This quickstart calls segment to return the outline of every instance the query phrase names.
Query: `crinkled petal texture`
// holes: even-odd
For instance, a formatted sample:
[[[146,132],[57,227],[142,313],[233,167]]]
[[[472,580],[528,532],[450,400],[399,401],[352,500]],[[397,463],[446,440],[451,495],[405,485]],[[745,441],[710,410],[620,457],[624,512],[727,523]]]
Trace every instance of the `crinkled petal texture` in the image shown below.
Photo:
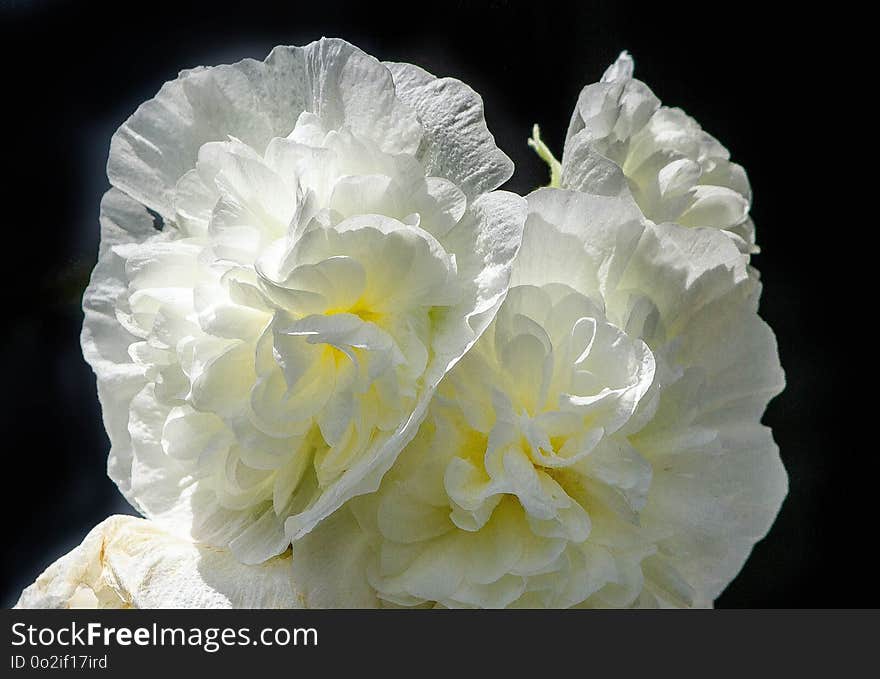
[[[289,553],[258,565],[243,565],[228,551],[198,545],[167,533],[148,520],[120,515],[108,518],[92,529],[80,545],[48,567],[21,595],[16,608],[64,609],[69,608],[111,609],[132,608],[302,608],[302,602],[291,581],[291,558]]]
[[[96,372],[105,421],[111,439],[110,474],[136,509],[173,530],[215,546],[229,547],[244,563],[258,563],[279,554],[353,496],[372,491],[418,427],[435,386],[490,323],[508,287],[511,265],[521,240],[527,205],[520,196],[492,190],[509,177],[513,166],[486,129],[480,97],[457,80],[439,79],[409,65],[384,65],[344,41],[324,39],[303,48],[279,46],[265,59],[184,72],[138,109],[113,137],[108,172],[114,186],[102,201],[102,243],[99,261],[84,299],[83,350]]]
[[[353,499],[349,538],[316,530],[310,552],[353,546],[345,562],[360,561],[380,601],[397,606],[439,605],[450,607],[552,607],[707,606],[739,571],[753,544],[767,532],[787,491],[787,479],[770,431],[759,423],[767,403],[784,384],[773,334],[756,312],[760,286],[733,242],[719,231],[646,222],[630,197],[606,197],[546,188],[529,196],[530,213],[508,296],[490,327],[441,383],[424,423],[375,494]],[[299,591],[320,598],[328,588],[316,563]]]
[[[720,229],[729,235],[743,252],[756,252],[754,226],[749,216],[751,193],[746,173],[740,165],[730,162],[729,151],[681,110],[664,106],[645,84],[633,78],[633,61],[625,51],[606,72],[600,82],[588,85],[581,92],[568,129],[562,161],[561,187],[609,196],[630,192],[646,217],[656,223],[673,222],[689,227],[710,227]]]

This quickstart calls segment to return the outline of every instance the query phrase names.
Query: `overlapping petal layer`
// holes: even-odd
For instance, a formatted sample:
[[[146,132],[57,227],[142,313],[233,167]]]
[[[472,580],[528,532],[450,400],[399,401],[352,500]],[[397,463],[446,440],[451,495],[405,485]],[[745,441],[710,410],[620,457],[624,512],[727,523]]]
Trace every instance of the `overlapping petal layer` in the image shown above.
[[[92,529],[80,545],[48,567],[21,595],[16,608],[64,609],[69,608],[300,608],[303,604],[290,579],[290,554],[277,557],[263,564],[250,566],[241,564],[229,551],[200,546],[167,533],[150,521],[122,515],[108,518]]]
[[[291,606],[602,607],[711,605],[770,526],[786,492],[787,479],[770,432],[759,423],[767,403],[784,386],[773,334],[756,313],[761,284],[747,262],[755,250],[748,180],[723,147],[680,110],[664,107],[632,74],[632,60],[624,53],[599,82],[581,91],[557,176],[565,190],[542,189],[525,200],[495,189],[511,175],[512,165],[488,133],[479,96],[458,80],[437,78],[410,64],[380,63],[344,41],[325,39],[302,48],[278,47],[264,60],[186,71],[138,109],[113,137],[108,171],[113,187],[103,199],[101,256],[84,299],[83,351],[95,370],[112,448],[108,470],[129,501],[154,522],[112,517],[22,594],[22,606]]]
[[[323,605],[371,605],[362,588],[355,595],[335,592],[312,555],[334,553],[364,572],[379,599],[386,604],[495,607],[648,606],[706,606],[737,573],[754,543],[769,529],[786,491],[787,479],[769,430],[759,422],[768,400],[784,386],[773,334],[755,312],[760,287],[734,243],[720,231],[646,222],[632,199],[546,189],[529,196],[530,214],[510,293],[490,328],[443,381],[420,430],[385,478],[378,493],[352,500],[353,519],[338,519],[333,531],[319,529],[305,539],[300,592]]]
[[[325,39],[302,48],[277,47],[264,62],[252,61],[184,72],[134,113],[113,138],[108,173],[114,186],[102,202],[102,253],[84,300],[83,350],[95,370],[112,448],[109,471],[128,499],[144,514],[210,545],[228,546],[244,563],[258,563],[279,554],[353,496],[372,491],[417,428],[435,386],[488,325],[505,293],[525,218],[525,201],[511,193],[489,192],[509,177],[512,167],[485,127],[479,96],[458,81],[437,78],[405,64],[384,65],[343,41]]]
[[[744,168],[730,161],[729,151],[680,109],[664,106],[645,84],[633,78],[633,59],[625,51],[605,73],[600,82],[587,85],[581,92],[568,129],[561,165],[560,187],[605,195],[631,194],[647,218],[657,223],[672,222],[688,227],[708,227],[720,229],[729,234],[743,252],[755,251],[754,225],[749,216],[751,191]]]

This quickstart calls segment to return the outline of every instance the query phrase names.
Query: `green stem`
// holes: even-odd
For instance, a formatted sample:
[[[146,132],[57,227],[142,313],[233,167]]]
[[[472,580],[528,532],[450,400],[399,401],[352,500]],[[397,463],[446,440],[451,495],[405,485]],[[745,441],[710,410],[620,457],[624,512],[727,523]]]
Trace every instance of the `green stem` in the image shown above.
[[[532,131],[532,137],[528,141],[528,145],[535,150],[539,157],[548,164],[550,171],[550,187],[559,188],[561,179],[561,164],[554,156],[547,145],[541,139],[539,126],[535,124]]]

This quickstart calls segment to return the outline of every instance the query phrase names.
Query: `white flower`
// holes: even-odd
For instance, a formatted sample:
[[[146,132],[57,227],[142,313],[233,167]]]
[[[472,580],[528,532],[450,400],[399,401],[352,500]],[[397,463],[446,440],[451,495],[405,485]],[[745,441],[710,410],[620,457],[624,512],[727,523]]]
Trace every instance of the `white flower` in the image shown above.
[[[787,479],[770,432],[759,422],[768,400],[784,386],[773,333],[756,313],[760,286],[732,241],[719,231],[646,222],[631,199],[544,188],[529,197],[530,213],[508,296],[492,325],[441,384],[421,429],[385,478],[378,493],[351,501],[355,520],[338,517],[334,531],[317,530],[305,538],[297,585],[305,600],[327,605],[372,605],[362,587],[355,598],[332,597],[332,578],[311,555],[336,550],[340,561],[359,564],[380,602],[408,606],[429,604],[453,607],[708,606],[740,569],[754,543],[767,532],[786,492]]]
[[[344,41],[324,39],[304,47],[278,47],[264,60],[186,71],[138,109],[113,137],[107,170],[113,186],[102,203],[102,251],[84,300],[83,352],[95,370],[112,448],[108,471],[132,504],[147,516],[205,543],[229,547],[244,563],[259,563],[280,553],[354,495],[372,491],[419,425],[435,385],[488,325],[504,295],[525,219],[525,201],[511,193],[491,191],[508,178],[513,167],[486,129],[480,97],[459,81],[434,77],[409,64],[382,64]]]
[[[531,143],[550,164],[554,175],[550,185],[604,195],[631,194],[647,218],[657,223],[674,222],[689,227],[709,227],[721,229],[729,234],[744,252],[755,252],[754,224],[749,217],[751,192],[746,173],[740,165],[730,162],[729,151],[680,109],[660,105],[660,101],[644,83],[633,78],[633,60],[625,51],[605,73],[600,82],[588,85],[581,91],[568,128],[561,165],[555,161],[541,141],[537,131]]]
[[[285,608],[301,608],[301,599],[296,592],[290,578],[291,558],[289,553],[255,566],[242,565],[229,551],[201,546],[163,531],[152,522],[129,516],[111,516],[92,529],[80,545],[48,567],[21,595],[16,608]]]

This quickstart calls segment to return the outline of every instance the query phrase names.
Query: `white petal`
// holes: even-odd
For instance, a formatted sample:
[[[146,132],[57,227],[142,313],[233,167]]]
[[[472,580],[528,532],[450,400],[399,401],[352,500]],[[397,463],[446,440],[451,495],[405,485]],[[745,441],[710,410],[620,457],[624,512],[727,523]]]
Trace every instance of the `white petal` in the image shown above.
[[[302,600],[292,584],[290,555],[275,558],[258,566],[243,566],[229,551],[206,547],[169,535],[147,520],[126,516],[112,516],[94,528],[79,546],[47,568],[21,595],[15,608],[303,608]]]
[[[442,239],[444,246],[456,256],[459,273],[474,284],[474,297],[462,303],[462,308],[454,310],[465,313],[472,332],[471,342],[477,338],[492,319],[506,294],[510,280],[513,263],[521,244],[527,207],[526,202],[517,195],[503,191],[496,191],[482,196],[470,205],[461,223]],[[454,362],[466,351],[470,344],[449,352]]]
[[[647,218],[655,222],[673,222],[689,227],[706,227],[724,230],[744,253],[755,251],[754,244],[741,226],[747,221],[751,198],[751,190],[743,167],[730,162],[727,149],[702,129],[697,122],[679,109],[664,106],[645,84],[633,78],[633,59],[624,51],[597,83],[589,84],[581,91],[567,131],[558,185],[564,188],[608,196],[632,195]]]
[[[310,608],[379,608],[379,601],[366,578],[367,567],[366,562],[369,551],[367,537],[348,508],[344,508],[323,522],[314,530],[294,545],[297,567],[294,572],[294,584],[302,595],[304,606]]]
[[[278,47],[262,62],[247,58],[235,64],[188,70],[162,87],[155,98],[143,103],[112,138],[108,172],[112,184],[170,220],[174,215],[172,200],[175,185],[184,174],[195,167],[199,150],[206,142],[225,141],[231,135],[262,153],[272,137],[287,137],[303,110],[316,114],[326,131],[346,126],[377,141],[388,152],[414,152],[419,144],[422,130],[416,117],[395,95],[391,74],[377,61],[343,40],[325,38],[304,47]]]
[[[674,224],[649,225],[643,233],[638,245],[618,285],[623,289],[644,290],[659,310],[668,337],[673,337],[696,312],[735,285],[748,280],[747,256],[742,254],[731,239],[717,229],[686,229]]]
[[[401,423],[389,438],[374,446],[325,491],[311,507],[286,522],[286,529],[292,540],[299,539],[352,497],[376,491],[382,478],[417,431],[434,390],[441,379],[479,337],[493,318],[507,291],[513,260],[519,248],[526,206],[524,199],[510,193],[498,191],[482,196],[471,205],[462,220],[442,241],[443,246],[456,257],[460,277],[469,282],[470,287],[460,304],[446,311],[436,322],[434,348],[435,354],[425,373],[425,387],[410,417]]]
[[[437,78],[418,67],[408,63],[388,63],[400,98],[415,110],[427,132],[427,143],[419,153],[428,174],[448,179],[462,188],[469,199],[497,188],[513,175],[513,163],[496,145],[486,125],[482,98],[464,83],[452,78]]]
[[[625,80],[633,77],[634,65],[631,55],[626,51],[622,51],[615,62],[610,66],[606,70],[602,77],[602,82],[609,82],[617,80]]]
[[[556,282],[565,284],[586,295],[605,289],[616,284],[644,229],[642,215],[630,197],[608,197],[586,194],[582,192],[542,189],[528,195],[529,216],[524,233],[521,253],[515,264],[511,285],[542,285]]]
[[[115,245],[141,242],[157,235],[153,218],[143,207],[116,189],[111,189],[104,195],[101,205],[101,244],[99,259],[83,298],[84,322],[81,338],[83,353],[97,375],[98,395],[102,405],[102,413],[111,444],[108,473],[133,505],[138,506],[130,493],[131,450],[128,429],[128,404],[145,383],[142,368],[132,363],[128,353],[128,346],[137,339],[120,326],[116,314],[117,298],[126,290],[125,261],[112,250]]]

